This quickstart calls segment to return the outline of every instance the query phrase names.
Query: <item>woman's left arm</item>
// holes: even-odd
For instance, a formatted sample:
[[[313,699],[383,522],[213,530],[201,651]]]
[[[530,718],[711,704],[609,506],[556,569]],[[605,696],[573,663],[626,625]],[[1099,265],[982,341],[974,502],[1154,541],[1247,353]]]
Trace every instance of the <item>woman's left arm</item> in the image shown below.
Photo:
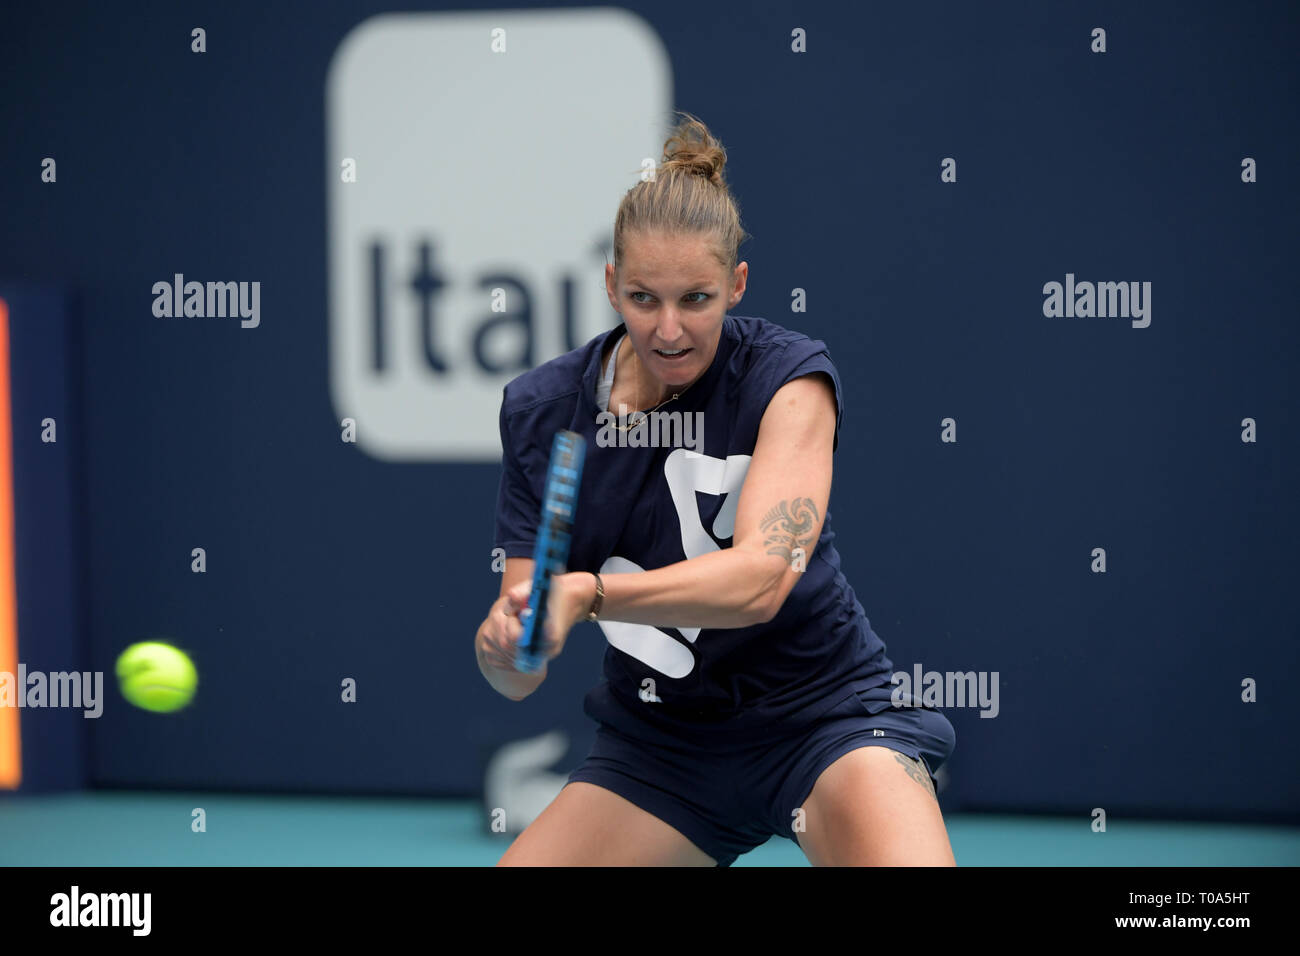
[[[769,621],[777,614],[810,559],[820,535],[830,494],[836,405],[830,377],[816,372],[787,382],[774,394],[762,418],[752,459],[741,489],[732,547],[645,572],[602,575],[604,595],[600,619],[672,627],[737,628]],[[574,572],[553,578],[550,612],[562,627],[583,620],[595,596],[595,578],[588,572]]]

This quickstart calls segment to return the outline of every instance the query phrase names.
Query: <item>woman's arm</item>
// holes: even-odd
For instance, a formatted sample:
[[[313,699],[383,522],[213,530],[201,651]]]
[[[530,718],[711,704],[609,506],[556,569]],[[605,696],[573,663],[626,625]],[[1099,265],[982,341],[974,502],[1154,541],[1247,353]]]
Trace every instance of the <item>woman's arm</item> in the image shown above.
[[[775,393],[762,418],[754,452],[740,493],[732,547],[656,569],[638,573],[601,575],[605,593],[600,619],[671,627],[734,628],[767,622],[777,614],[811,557],[823,524],[831,486],[836,406],[830,377],[818,372],[789,381]],[[587,572],[576,572],[560,576],[564,590],[574,596],[562,606],[576,610],[576,620],[582,619],[595,596],[595,578]]]

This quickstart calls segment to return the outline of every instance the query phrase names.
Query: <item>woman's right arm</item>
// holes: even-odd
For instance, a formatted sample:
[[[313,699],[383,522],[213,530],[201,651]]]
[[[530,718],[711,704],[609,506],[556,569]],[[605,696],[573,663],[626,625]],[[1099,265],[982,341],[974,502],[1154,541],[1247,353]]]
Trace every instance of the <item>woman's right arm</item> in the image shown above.
[[[476,655],[481,673],[493,688],[507,698],[518,701],[528,696],[544,681],[547,673],[546,663],[535,675],[518,671],[514,664],[514,653],[523,631],[523,625],[518,616],[522,607],[511,601],[506,592],[515,585],[532,579],[534,562],[531,558],[507,558],[499,595],[477,633],[475,641]]]

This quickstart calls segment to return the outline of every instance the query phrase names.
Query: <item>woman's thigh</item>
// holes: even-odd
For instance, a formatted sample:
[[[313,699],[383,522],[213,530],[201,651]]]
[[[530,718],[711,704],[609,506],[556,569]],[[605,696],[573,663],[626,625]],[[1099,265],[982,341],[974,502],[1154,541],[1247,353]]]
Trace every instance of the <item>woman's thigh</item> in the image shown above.
[[[955,862],[942,817],[927,769],[922,762],[881,744],[850,750],[821,772],[804,805],[804,831],[798,834],[799,844],[813,865],[954,866]]]
[[[552,803],[516,838],[497,865],[502,866],[669,866],[680,865],[713,866],[716,862],[668,824],[613,792],[591,783],[576,781],[566,785]]]

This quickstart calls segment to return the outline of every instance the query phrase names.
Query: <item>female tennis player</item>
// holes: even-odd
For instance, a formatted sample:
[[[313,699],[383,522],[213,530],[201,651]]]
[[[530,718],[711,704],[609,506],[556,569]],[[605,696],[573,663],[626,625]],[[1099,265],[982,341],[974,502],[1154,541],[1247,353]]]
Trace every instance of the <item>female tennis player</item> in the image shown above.
[[[521,674],[512,663],[532,579],[533,553],[552,438],[562,428],[583,434],[587,447],[566,574],[554,576],[544,630],[548,661],[558,656],[574,623],[594,619],[607,639],[603,679],[586,697],[584,711],[599,723],[593,748],[554,801],[511,845],[498,865],[727,865],[776,834],[796,841],[813,865],[955,865],[931,776],[954,749],[954,730],[943,714],[910,701],[892,704],[891,662],[841,571],[827,506],[843,411],[840,378],[823,343],[759,318],[731,315],[745,292],[748,266],[736,258],[743,237],[738,210],[722,175],[727,153],[699,119],[684,113],[652,178],[629,189],[616,214],[613,263],[606,266],[607,297],[624,324],[514,379],[505,387],[500,419],[503,461],[494,539],[507,557],[500,593],[475,637],[480,670],[497,692],[519,701],[538,687],[548,673]]]

